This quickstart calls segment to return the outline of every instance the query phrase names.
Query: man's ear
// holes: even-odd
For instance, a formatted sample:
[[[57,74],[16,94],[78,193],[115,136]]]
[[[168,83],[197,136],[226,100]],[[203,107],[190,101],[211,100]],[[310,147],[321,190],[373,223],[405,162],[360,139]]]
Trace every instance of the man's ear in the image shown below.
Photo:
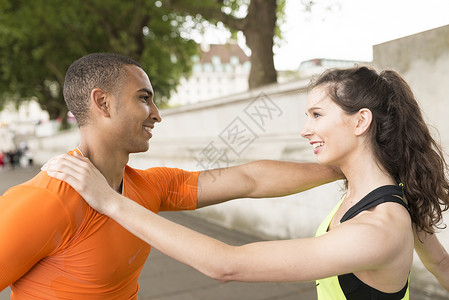
[[[93,110],[105,117],[109,117],[110,115],[110,105],[109,100],[108,93],[103,90],[99,88],[94,88],[91,92],[91,93],[90,97]]]
[[[357,118],[357,123],[355,129],[355,134],[356,136],[360,136],[366,133],[368,130],[372,122],[373,117],[372,113],[369,109],[365,108],[361,108],[356,114]]]

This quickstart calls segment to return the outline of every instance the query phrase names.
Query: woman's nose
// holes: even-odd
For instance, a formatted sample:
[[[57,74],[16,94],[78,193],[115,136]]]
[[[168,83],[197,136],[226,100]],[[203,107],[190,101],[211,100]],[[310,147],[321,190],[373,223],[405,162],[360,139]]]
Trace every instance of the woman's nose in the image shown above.
[[[309,125],[308,122],[307,122],[302,129],[300,133],[301,137],[306,138],[308,138],[312,133]]]

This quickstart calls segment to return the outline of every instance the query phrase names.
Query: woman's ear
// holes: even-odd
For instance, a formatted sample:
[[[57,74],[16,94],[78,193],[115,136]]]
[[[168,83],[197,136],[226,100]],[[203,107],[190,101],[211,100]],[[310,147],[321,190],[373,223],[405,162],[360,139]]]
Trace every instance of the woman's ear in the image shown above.
[[[93,110],[101,115],[105,117],[109,117],[110,115],[110,108],[109,99],[107,96],[108,94],[103,90],[99,88],[94,88],[91,92],[91,93],[90,97]]]
[[[371,125],[373,116],[371,111],[370,110],[366,108],[362,108],[356,113],[357,117],[357,123],[355,129],[355,134],[356,136],[360,136],[366,133]]]

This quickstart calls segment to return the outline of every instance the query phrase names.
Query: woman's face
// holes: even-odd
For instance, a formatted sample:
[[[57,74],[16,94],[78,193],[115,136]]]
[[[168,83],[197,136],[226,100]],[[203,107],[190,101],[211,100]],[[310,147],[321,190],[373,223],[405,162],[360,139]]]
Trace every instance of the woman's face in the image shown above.
[[[346,114],[327,94],[324,87],[318,86],[313,89],[309,94],[306,109],[307,122],[301,132],[301,136],[308,139],[313,148],[313,152],[317,157],[318,162],[322,164],[333,165],[341,165],[348,161],[350,162],[351,155],[357,147],[357,137],[354,130],[357,123],[357,117]]]

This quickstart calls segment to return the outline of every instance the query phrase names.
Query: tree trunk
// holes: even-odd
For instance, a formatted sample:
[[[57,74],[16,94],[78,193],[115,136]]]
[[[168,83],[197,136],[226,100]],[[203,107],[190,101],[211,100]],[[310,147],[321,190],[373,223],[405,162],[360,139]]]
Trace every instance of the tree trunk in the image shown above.
[[[243,31],[248,46],[251,50],[251,68],[249,78],[249,89],[255,88],[272,83],[277,82],[277,74],[274,65],[273,54],[273,47],[274,43],[273,39],[274,35],[274,31],[276,24],[276,9],[277,7],[276,0],[251,0],[251,1],[246,18],[246,25]]]
[[[249,78],[249,88],[256,88],[268,84],[277,82],[277,74],[274,65],[273,55],[274,35],[277,17],[276,15],[277,9],[277,0],[251,0],[249,5],[247,17],[240,19],[224,13],[220,8],[223,4],[223,0],[214,0],[217,6],[211,5],[194,5],[190,2],[179,0],[167,0],[163,2],[166,8],[175,10],[179,12],[186,12],[193,16],[199,14],[208,19],[221,21],[228,27],[238,31],[242,31],[246,38],[246,42],[252,53],[251,58],[251,68]]]

